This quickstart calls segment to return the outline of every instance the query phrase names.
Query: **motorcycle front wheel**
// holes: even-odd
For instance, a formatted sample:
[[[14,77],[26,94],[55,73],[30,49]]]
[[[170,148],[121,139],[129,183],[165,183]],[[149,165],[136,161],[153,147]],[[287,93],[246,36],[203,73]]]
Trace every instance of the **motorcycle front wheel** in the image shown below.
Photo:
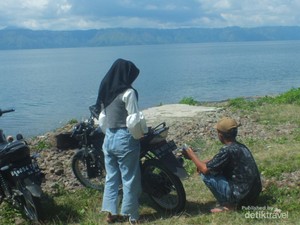
[[[160,160],[153,159],[149,160],[146,160],[142,166],[142,183],[143,191],[147,193],[152,200],[162,209],[171,213],[178,213],[184,210],[186,201],[186,194],[184,188],[180,179],[176,176],[159,161]]]
[[[30,220],[34,222],[38,222],[42,220],[43,218],[43,212],[42,208],[41,199],[38,197],[33,196],[31,192],[25,187],[21,186],[20,190],[22,194],[20,202],[19,200],[21,207],[22,207],[25,214]]]
[[[91,188],[97,190],[103,190],[105,179],[105,167],[102,159],[100,154],[95,154],[95,152],[94,151],[87,153],[85,149],[81,149],[73,156],[72,161],[72,169],[75,176],[81,184],[85,186],[86,187]]]

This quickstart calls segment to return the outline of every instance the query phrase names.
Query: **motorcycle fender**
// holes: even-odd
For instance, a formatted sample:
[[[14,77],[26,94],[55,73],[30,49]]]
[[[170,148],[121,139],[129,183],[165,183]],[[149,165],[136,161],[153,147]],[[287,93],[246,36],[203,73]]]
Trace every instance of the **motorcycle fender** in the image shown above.
[[[24,178],[24,183],[27,190],[30,191],[31,194],[35,197],[41,197],[42,193],[42,189],[40,185],[37,184],[32,180],[28,178],[26,178],[25,180]]]
[[[168,154],[160,158],[159,157],[159,161],[161,161],[163,165],[169,169],[173,174],[177,176],[181,179],[184,179],[188,177],[188,175],[186,171],[182,165],[178,160],[172,153],[168,153]]]

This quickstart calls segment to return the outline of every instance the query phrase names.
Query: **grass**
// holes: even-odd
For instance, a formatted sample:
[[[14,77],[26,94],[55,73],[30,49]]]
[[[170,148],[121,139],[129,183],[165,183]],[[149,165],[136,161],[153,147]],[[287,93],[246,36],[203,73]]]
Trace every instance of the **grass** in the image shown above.
[[[248,116],[252,120],[261,125],[272,134],[268,139],[252,138],[240,140],[250,148],[256,160],[263,177],[263,191],[254,209],[245,209],[241,211],[218,214],[208,214],[210,207],[214,206],[215,200],[211,193],[206,187],[195,172],[195,166],[189,161],[185,161],[190,177],[183,182],[187,195],[186,209],[181,215],[169,215],[164,212],[157,210],[147,196],[142,194],[140,212],[142,218],[146,220],[145,224],[174,224],[178,225],[223,224],[299,224],[300,197],[299,178],[290,176],[291,173],[300,171],[300,110],[299,97],[300,89],[293,89],[277,97],[265,97],[254,100],[250,100],[240,98],[230,100],[227,106],[229,110],[238,111]],[[43,205],[47,213],[44,225],[58,225],[72,224],[89,225],[104,224],[105,214],[99,212],[101,206],[102,194],[96,191],[85,189],[69,192],[61,190],[54,196],[45,196]],[[202,159],[209,159],[217,152],[221,145],[217,140],[211,141],[197,139],[187,143],[197,149]],[[21,216],[18,211],[6,204],[2,204],[0,208],[0,223],[10,225],[17,223],[28,225],[31,223],[24,219],[18,222],[15,218]],[[274,217],[279,215],[283,218],[265,218],[268,212]]]

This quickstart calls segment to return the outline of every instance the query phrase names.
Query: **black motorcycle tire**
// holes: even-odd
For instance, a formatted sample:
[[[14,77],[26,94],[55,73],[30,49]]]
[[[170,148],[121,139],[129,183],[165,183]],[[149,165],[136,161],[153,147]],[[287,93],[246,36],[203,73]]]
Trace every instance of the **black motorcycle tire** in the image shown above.
[[[99,168],[95,177],[91,178],[88,175],[88,171],[87,173],[88,168],[87,163],[94,163],[96,162],[92,162],[92,158],[91,156],[86,154],[84,149],[82,149],[76,152],[72,159],[72,169],[75,176],[82,185],[89,188],[97,190],[103,190],[105,179],[105,166],[104,166],[102,161],[99,157],[99,156],[94,155],[94,157],[98,157],[97,160],[97,168]]]
[[[170,213],[178,213],[183,211],[185,207],[186,199],[186,194],[181,180],[162,164],[159,160],[155,159],[147,160],[142,164],[142,181],[143,191],[145,191],[158,207]]]
[[[33,222],[37,222],[42,221],[43,217],[44,216],[41,201],[41,199],[42,198],[33,196],[31,192],[27,189],[24,187],[22,187],[20,191],[21,191],[23,195],[22,197],[22,201],[21,205],[23,206],[23,209],[26,216]]]

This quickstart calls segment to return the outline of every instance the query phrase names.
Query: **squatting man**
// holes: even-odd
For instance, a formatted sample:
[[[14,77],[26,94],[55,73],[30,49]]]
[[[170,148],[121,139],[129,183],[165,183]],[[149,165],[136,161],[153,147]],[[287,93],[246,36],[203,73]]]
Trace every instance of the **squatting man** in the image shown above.
[[[215,208],[211,209],[211,213],[220,212],[237,209],[243,206],[250,205],[254,203],[262,189],[260,174],[256,163],[249,149],[244,145],[238,142],[236,138],[238,131],[238,124],[233,118],[225,117],[219,121],[215,126],[219,139],[224,145],[216,155],[211,160],[201,161],[191,147],[186,148],[182,151],[185,158],[192,160],[196,167],[205,184],[210,190],[218,202],[218,204]]]

